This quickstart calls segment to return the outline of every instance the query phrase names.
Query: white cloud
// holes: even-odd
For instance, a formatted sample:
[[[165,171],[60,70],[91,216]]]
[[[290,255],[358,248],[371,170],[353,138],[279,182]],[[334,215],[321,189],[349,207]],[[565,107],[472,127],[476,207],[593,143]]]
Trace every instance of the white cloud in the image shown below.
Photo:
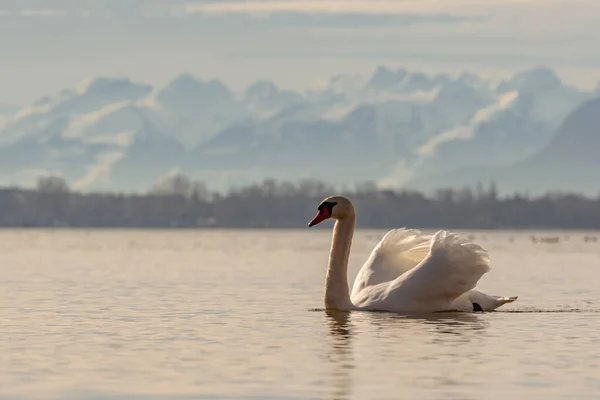
[[[27,17],[65,17],[70,14],[68,10],[60,9],[55,9],[46,8],[42,9],[24,9],[20,10],[19,15]]]
[[[407,165],[405,161],[400,161],[394,165],[388,176],[384,177],[380,179],[376,182],[377,187],[381,189],[389,189],[396,188],[403,185],[415,177],[415,172]]]
[[[112,151],[103,154],[97,157],[97,163],[87,168],[87,174],[72,184],[72,188],[78,190],[84,189],[100,179],[107,180],[109,179],[110,169],[112,165],[121,159],[124,155],[124,151]]]
[[[0,3],[0,28],[13,34],[0,36],[0,47],[6,60],[0,80],[0,101],[28,104],[46,93],[55,92],[84,76],[114,74],[132,76],[153,84],[163,83],[184,69],[205,78],[219,77],[236,90],[259,78],[273,79],[282,86],[302,90],[313,80],[336,73],[367,73],[381,63],[409,66],[440,72],[468,68],[479,73],[485,70],[497,76],[535,65],[546,65],[556,68],[566,79],[579,85],[588,85],[590,80],[596,81],[600,55],[595,49],[600,38],[600,0],[359,0],[342,2],[338,0],[245,1],[155,0],[13,0]],[[177,19],[168,17],[174,8],[183,15],[197,14],[190,18]],[[22,16],[19,11],[28,8],[31,17]],[[24,19],[32,19],[43,23],[26,24]],[[50,15],[61,15],[67,9],[68,16],[58,18]],[[288,11],[296,14],[290,15],[276,11]],[[252,18],[262,15],[271,15],[267,18]]]
[[[163,187],[176,176],[181,174],[182,173],[179,167],[172,167],[164,173],[157,176],[153,184],[154,187]]]
[[[130,145],[133,140],[135,131],[124,131],[118,132],[111,134],[104,134],[100,136],[90,139],[86,142],[94,144],[107,144],[122,147],[126,147]]]
[[[509,107],[518,97],[518,92],[509,92],[500,97],[498,101],[490,106],[479,110],[467,124],[453,128],[438,135],[432,138],[417,150],[417,154],[422,157],[433,156],[438,146],[445,142],[457,140],[466,140],[470,139],[474,136],[476,128],[482,123],[490,120],[493,116]]]
[[[400,14],[430,12],[445,12],[433,7],[424,7],[418,4],[429,2],[421,2],[389,0],[348,1],[335,0],[293,0],[289,1],[270,1],[224,2],[203,3],[199,4],[195,3],[182,6],[187,13],[222,14],[238,13],[251,14],[267,14],[279,12],[292,12],[318,14]],[[465,14],[463,9],[460,14]]]
[[[19,121],[27,117],[38,114],[42,114],[48,112],[52,107],[52,103],[47,103],[43,105],[35,105],[23,108],[20,110],[10,119],[6,122],[14,123]]]
[[[183,6],[183,10],[189,13],[220,14],[240,13],[255,14],[267,14],[279,12],[354,14],[419,14],[426,13],[463,15],[485,13],[495,10],[520,9],[536,10],[547,9],[576,9],[581,6],[598,7],[598,2],[594,0],[572,0],[568,1],[560,0],[493,0],[489,1],[473,0],[459,0],[453,1],[441,0],[295,0],[288,1],[249,1],[239,2],[225,1],[202,3],[188,3]]]
[[[77,138],[82,136],[85,129],[97,122],[102,118],[128,106],[132,103],[127,101],[123,101],[121,102],[116,102],[105,106],[96,111],[79,116],[71,119],[69,126],[62,135],[65,138]]]

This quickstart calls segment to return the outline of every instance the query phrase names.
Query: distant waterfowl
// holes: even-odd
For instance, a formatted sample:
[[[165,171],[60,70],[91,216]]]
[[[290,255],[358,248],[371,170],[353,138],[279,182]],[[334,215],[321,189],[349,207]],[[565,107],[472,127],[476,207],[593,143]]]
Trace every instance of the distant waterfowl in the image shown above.
[[[559,243],[560,241],[560,237],[558,236],[543,236],[539,238],[536,238],[538,237],[532,235],[531,238],[531,240],[533,243],[537,243],[538,241],[542,243]]]
[[[590,236],[586,235],[585,237],[584,235],[584,242],[591,242],[595,243],[598,240],[596,236]]]

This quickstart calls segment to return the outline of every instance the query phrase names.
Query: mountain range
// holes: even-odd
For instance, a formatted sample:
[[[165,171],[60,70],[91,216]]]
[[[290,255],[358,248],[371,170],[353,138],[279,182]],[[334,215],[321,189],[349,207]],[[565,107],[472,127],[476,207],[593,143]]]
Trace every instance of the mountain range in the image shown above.
[[[562,82],[553,70],[543,67],[524,70],[497,84],[472,73],[429,75],[400,68],[379,67],[368,77],[341,74],[332,77],[326,84],[299,92],[283,89],[267,79],[254,82],[239,94],[217,79],[202,80],[185,72],[173,78],[166,86],[158,88],[126,78],[101,77],[22,107],[0,103],[0,184],[29,186],[41,175],[63,176],[73,188],[82,191],[100,190],[145,191],[158,179],[181,172],[218,190],[271,178],[289,180],[315,178],[343,186],[372,180],[380,185],[424,190],[496,182],[500,191],[528,191],[569,190],[598,194],[593,172],[598,170],[600,143],[600,86],[582,91]]]

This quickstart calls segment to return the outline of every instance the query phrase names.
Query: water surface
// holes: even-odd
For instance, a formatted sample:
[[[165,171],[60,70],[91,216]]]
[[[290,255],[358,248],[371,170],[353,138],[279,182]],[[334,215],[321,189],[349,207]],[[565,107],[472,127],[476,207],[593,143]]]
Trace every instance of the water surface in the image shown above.
[[[328,313],[321,310],[325,269],[327,262],[331,230],[298,231],[156,231],[6,230],[0,232],[0,305],[2,313],[0,344],[0,397],[24,399],[417,399],[600,398],[600,242],[585,241],[586,232],[468,232],[492,254],[492,271],[482,278],[479,288],[491,294],[520,297],[494,314],[441,314],[420,318],[408,318],[388,313]],[[356,234],[350,261],[350,282],[384,231],[360,231]],[[558,236],[557,243],[533,242],[531,236]]]

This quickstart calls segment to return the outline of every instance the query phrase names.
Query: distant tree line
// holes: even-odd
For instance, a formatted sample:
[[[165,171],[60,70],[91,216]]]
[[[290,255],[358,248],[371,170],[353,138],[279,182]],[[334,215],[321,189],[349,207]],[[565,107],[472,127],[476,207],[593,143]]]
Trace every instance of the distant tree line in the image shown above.
[[[318,202],[332,194],[343,194],[354,202],[357,210],[357,226],[365,228],[392,228],[396,227],[470,229],[533,228],[600,229],[600,198],[591,198],[573,194],[550,193],[544,196],[534,197],[518,194],[499,198],[495,186],[453,189],[441,189],[429,196],[414,191],[400,190],[382,190],[369,183],[358,185],[351,189],[337,190],[329,184],[313,180],[292,183],[269,180],[225,193],[211,192],[203,183],[193,181],[183,175],[176,175],[158,181],[146,194],[80,193],[71,191],[63,179],[55,177],[40,178],[35,189],[5,188],[0,190],[0,227],[152,227],[271,228],[304,228],[315,213]]]

